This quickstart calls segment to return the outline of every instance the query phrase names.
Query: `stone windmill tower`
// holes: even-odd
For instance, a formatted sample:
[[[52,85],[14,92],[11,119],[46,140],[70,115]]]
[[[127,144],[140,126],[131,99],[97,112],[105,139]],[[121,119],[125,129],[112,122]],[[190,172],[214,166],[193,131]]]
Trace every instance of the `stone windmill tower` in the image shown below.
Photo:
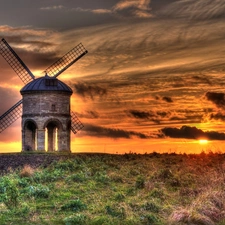
[[[71,88],[57,78],[58,76],[88,52],[81,43],[74,48],[45,70],[46,74],[42,77],[36,79],[28,68],[6,41],[3,38],[0,43],[0,53],[13,69],[25,84],[25,85],[20,91],[23,98],[1,116],[0,117],[0,133],[8,127],[22,115],[22,151],[29,151],[37,150],[42,151],[70,151],[70,136],[71,130],[75,133],[84,127],[83,125],[74,113],[70,111],[70,99],[73,92]]]

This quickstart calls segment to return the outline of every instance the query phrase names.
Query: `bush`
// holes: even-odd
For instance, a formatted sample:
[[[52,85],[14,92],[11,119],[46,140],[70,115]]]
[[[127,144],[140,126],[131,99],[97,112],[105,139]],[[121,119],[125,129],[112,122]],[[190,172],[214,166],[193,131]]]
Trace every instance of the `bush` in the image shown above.
[[[80,199],[75,199],[77,200],[71,200],[67,203],[62,206],[61,209],[62,210],[66,211],[70,210],[68,211],[73,211],[75,212],[83,210],[87,208],[85,204],[80,201]]]
[[[48,198],[50,193],[50,189],[46,186],[39,184],[36,186],[30,186],[28,187],[24,190],[26,194],[27,193],[30,196],[37,198]]]
[[[0,180],[0,202],[3,202],[9,210],[10,209],[17,207],[19,203],[19,192],[17,188],[17,182],[13,179],[9,179],[9,177],[2,177]]]
[[[144,218],[143,223],[146,225],[155,225],[159,224],[160,220],[159,221],[158,217],[151,213],[144,215]]]
[[[106,209],[106,213],[111,216],[114,217],[121,218],[119,219],[124,219],[126,217],[125,213],[125,209],[122,207],[115,207],[107,205],[105,208]]]
[[[86,216],[82,214],[75,214],[77,215],[72,215],[68,217],[64,218],[64,220],[63,220],[65,224],[66,225],[82,225],[86,224],[85,219],[86,221]]]
[[[107,216],[98,216],[96,217],[92,220],[90,224],[93,225],[105,225],[108,224],[106,225],[110,224],[109,219]]]
[[[80,183],[84,181],[85,181],[85,177],[83,173],[79,173],[77,174],[72,174],[71,176],[67,177],[66,181],[80,182]]]
[[[152,198],[156,198],[163,199],[164,198],[164,194],[163,190],[157,188],[153,188],[150,193],[149,196],[154,197]]]
[[[147,203],[143,205],[143,208],[148,211],[150,211],[154,213],[159,213],[160,209],[160,208],[156,203],[152,201],[153,202],[147,202]]]
[[[46,183],[53,182],[62,178],[62,174],[63,174],[61,170],[58,169],[54,169],[56,170],[49,172],[51,171],[45,170],[44,170],[40,172],[35,172],[33,176],[34,181],[38,183],[42,182]]]
[[[107,174],[98,172],[95,174],[95,180],[100,183],[104,184],[108,184],[110,180],[110,179]]]
[[[115,196],[115,200],[118,201],[123,201],[125,199],[125,195],[122,193],[117,193]]]
[[[20,175],[21,179],[23,177],[32,177],[34,173],[34,169],[29,165],[25,165],[21,171],[20,170]]]
[[[143,177],[142,176],[138,176],[136,181],[135,186],[137,189],[143,189],[145,185],[145,181]]]

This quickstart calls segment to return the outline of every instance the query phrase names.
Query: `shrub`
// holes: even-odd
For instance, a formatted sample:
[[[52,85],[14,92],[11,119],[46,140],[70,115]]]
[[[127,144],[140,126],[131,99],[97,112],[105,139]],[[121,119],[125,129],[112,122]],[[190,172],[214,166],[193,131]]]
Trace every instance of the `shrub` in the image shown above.
[[[152,198],[157,198],[162,199],[164,197],[164,193],[163,190],[157,188],[153,188],[150,193],[149,196],[154,197]]]
[[[75,212],[83,210],[87,208],[85,204],[80,201],[82,200],[78,199],[75,199],[77,200],[71,200],[67,203],[62,206],[61,209],[61,210],[68,211],[73,211]]]
[[[46,186],[39,184],[36,186],[31,186],[27,187],[24,191],[28,193],[28,195],[36,198],[48,198],[50,193],[50,189]]]
[[[0,202],[2,202],[6,205],[8,209],[11,209],[17,207],[19,203],[19,192],[17,188],[17,182],[12,178],[13,179],[9,179],[9,177],[2,177],[0,180]]]
[[[103,173],[97,172],[95,176],[95,180],[100,183],[104,184],[108,184],[110,180],[110,179],[107,174]]]
[[[224,209],[225,205],[224,202],[225,196],[223,191],[213,191],[209,189],[208,191],[203,193],[195,199],[189,207],[176,210],[173,212],[169,219],[170,223],[170,224],[174,224],[174,225],[179,223],[183,224],[187,221],[191,224],[197,224],[214,225],[214,224],[219,222],[223,217],[224,219]]]
[[[144,215],[143,219],[143,223],[146,225],[155,225],[159,224],[160,221],[158,217],[155,215],[151,213]]]
[[[82,225],[86,224],[85,219],[86,221],[86,216],[82,214],[74,214],[76,215],[72,215],[70,216],[63,219],[65,220],[63,220],[65,224],[66,225]]]
[[[154,213],[158,213],[160,210],[160,208],[155,202],[151,201],[152,202],[147,202],[147,203],[143,205],[143,208],[148,211],[150,211]]]
[[[106,216],[98,216],[94,218],[90,223],[92,225],[103,225],[110,224],[109,218]]]
[[[85,181],[85,177],[83,173],[79,173],[77,174],[72,174],[71,176],[67,177],[66,181],[80,182],[80,183],[84,181]]]
[[[135,187],[138,189],[143,189],[145,185],[145,181],[143,177],[142,176],[138,176],[136,180]]]
[[[57,180],[62,178],[62,174],[63,174],[61,170],[57,169],[54,169],[56,170],[49,172],[51,171],[45,170],[44,170],[40,172],[35,172],[33,176],[34,181],[38,183],[42,182],[46,183],[53,182]]]
[[[117,183],[123,183],[123,179],[121,175],[113,174],[111,174],[110,177],[111,180]]]
[[[125,209],[122,207],[115,207],[107,205],[105,208],[106,209],[106,213],[111,216],[114,217],[121,218],[119,219],[124,219],[126,217],[125,213]]]
[[[21,173],[19,174],[21,178],[24,177],[32,177],[34,173],[34,169],[29,165],[24,165],[23,169],[19,172]]]
[[[123,201],[125,199],[125,195],[122,193],[117,193],[115,196],[115,200],[118,201]]]

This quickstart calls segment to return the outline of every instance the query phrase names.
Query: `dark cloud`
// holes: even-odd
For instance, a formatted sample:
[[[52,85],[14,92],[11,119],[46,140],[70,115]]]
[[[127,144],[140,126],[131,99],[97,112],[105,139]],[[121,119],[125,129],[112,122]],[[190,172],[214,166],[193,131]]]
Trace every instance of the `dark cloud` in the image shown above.
[[[195,127],[183,126],[180,128],[181,129],[168,127],[161,129],[161,131],[165,136],[173,138],[177,138],[192,139],[198,139],[217,140],[225,140],[225,133],[221,133],[213,131],[207,131],[205,132],[200,129],[199,129]]]
[[[224,108],[225,106],[225,94],[223,93],[209,92],[208,91],[205,95],[207,99],[208,100],[215,104],[218,108]]]
[[[77,82],[77,83],[73,85],[74,90],[76,94],[82,96],[84,98],[86,98],[87,97],[92,99],[93,101],[95,97],[103,97],[107,95],[107,91],[106,89],[96,85],[90,85],[86,83],[82,82]]]
[[[14,34],[12,35],[4,35],[4,38],[13,49],[27,66],[29,68],[31,68],[31,70],[43,68],[43,70],[48,66],[60,58],[57,54],[58,54],[58,52],[56,48],[57,45],[53,43],[46,40],[36,40],[41,33],[39,34],[26,33],[23,28],[22,30],[21,28],[21,34],[17,34],[17,31],[10,31]],[[45,36],[48,32],[44,32]]]
[[[77,113],[76,111],[76,115],[80,118],[95,119],[99,118],[99,113],[95,111],[90,110],[88,111],[87,111],[83,113]]]
[[[105,127],[88,124],[85,124],[84,127],[83,131],[89,136],[100,137],[104,137],[113,138],[115,139],[120,138],[131,139],[132,137],[136,137],[141,139],[145,139],[150,137],[146,135],[146,134],[138,132],[124,130],[120,129],[108,128]]]
[[[172,112],[160,111],[149,111],[133,110],[126,110],[125,112],[127,113],[129,117],[135,118],[137,119],[148,120],[153,122],[157,124],[160,124],[161,122],[161,120],[168,119],[170,119],[171,113]]]
[[[153,112],[146,111],[132,110],[128,110],[130,111],[126,111],[133,117],[139,119],[149,119],[156,116],[157,115]]]
[[[214,113],[210,114],[209,118],[212,120],[216,120],[225,121],[225,114],[221,112],[217,112],[219,113]]]
[[[212,85],[212,83],[208,77],[204,76],[195,75],[191,77],[196,81],[204,83],[211,85]]]
[[[161,99],[164,101],[169,102],[167,103],[172,103],[173,101],[171,97],[167,97],[165,96]]]

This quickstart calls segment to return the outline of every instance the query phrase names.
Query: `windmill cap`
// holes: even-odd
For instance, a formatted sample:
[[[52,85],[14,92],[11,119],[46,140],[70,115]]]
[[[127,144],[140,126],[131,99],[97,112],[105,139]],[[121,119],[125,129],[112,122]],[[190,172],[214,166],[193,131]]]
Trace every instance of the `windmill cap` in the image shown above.
[[[71,88],[63,82],[54,77],[50,77],[47,75],[44,76],[36,79],[35,79],[27,84],[20,90],[21,94],[28,92],[45,91],[53,91],[66,92],[72,94],[73,92]]]

